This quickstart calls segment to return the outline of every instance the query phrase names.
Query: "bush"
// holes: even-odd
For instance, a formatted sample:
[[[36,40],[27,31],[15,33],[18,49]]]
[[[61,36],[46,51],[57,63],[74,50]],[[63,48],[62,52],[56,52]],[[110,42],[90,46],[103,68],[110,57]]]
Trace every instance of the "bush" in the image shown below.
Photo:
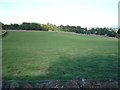
[[[116,38],[120,39],[120,34],[118,34],[117,33]]]

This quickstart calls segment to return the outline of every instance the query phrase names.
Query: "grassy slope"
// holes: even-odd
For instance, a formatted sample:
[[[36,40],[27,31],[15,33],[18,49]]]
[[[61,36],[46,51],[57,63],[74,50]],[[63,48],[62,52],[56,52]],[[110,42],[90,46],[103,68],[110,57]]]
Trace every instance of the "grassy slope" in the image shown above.
[[[10,31],[8,35],[7,36],[3,38],[3,79],[39,79],[43,80],[48,79],[69,79],[78,77],[97,78],[105,78],[116,77],[117,75],[117,65],[118,61],[117,56],[118,55],[117,48],[118,44],[117,43],[117,39],[113,39],[105,37],[96,36],[82,35],[64,34],[48,32],[34,32]]]

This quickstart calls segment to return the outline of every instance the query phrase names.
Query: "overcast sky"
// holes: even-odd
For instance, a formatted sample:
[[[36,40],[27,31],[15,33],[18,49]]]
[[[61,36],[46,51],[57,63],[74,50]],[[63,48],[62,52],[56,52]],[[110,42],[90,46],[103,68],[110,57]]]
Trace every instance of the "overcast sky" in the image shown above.
[[[43,24],[50,23],[57,25],[72,25],[86,27],[103,27],[114,26],[118,26],[118,1],[120,0],[0,0],[0,20],[1,22],[6,24],[13,23],[32,22],[35,22]]]

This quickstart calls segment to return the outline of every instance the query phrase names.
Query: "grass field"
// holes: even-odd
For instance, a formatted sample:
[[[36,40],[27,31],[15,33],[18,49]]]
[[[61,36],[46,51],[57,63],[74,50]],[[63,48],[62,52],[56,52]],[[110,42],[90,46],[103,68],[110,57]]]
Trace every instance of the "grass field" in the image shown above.
[[[79,77],[86,78],[108,78],[117,77],[118,65],[118,40],[116,39],[106,37],[89,35],[81,35],[64,33],[50,32],[42,32],[22,31],[9,31],[7,36],[4,37],[2,41],[3,47],[3,60],[2,64],[3,72],[3,79],[17,79],[21,80],[25,79],[32,80],[42,80],[57,79],[62,80],[71,79]]]

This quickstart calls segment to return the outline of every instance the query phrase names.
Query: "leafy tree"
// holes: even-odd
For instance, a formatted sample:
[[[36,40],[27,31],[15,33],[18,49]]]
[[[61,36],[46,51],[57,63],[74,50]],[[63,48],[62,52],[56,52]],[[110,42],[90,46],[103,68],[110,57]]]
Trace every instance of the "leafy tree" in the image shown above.
[[[21,24],[8,24],[10,25],[6,24],[2,24],[3,29],[8,30],[34,30],[49,31],[61,31],[70,32],[74,32],[84,34],[90,34],[103,35],[113,37],[115,37],[118,32],[119,35],[120,33],[120,28],[116,34],[116,32],[107,28],[93,28],[89,30],[86,29],[88,28],[83,28],[80,26],[68,26],[70,25],[62,26],[64,25],[57,26],[53,24],[49,23],[45,24],[32,23],[24,22]]]
[[[117,32],[119,35],[120,33],[120,27]]]
[[[40,25],[36,23],[31,23],[23,22],[21,25],[22,30],[41,30],[42,29]]]

